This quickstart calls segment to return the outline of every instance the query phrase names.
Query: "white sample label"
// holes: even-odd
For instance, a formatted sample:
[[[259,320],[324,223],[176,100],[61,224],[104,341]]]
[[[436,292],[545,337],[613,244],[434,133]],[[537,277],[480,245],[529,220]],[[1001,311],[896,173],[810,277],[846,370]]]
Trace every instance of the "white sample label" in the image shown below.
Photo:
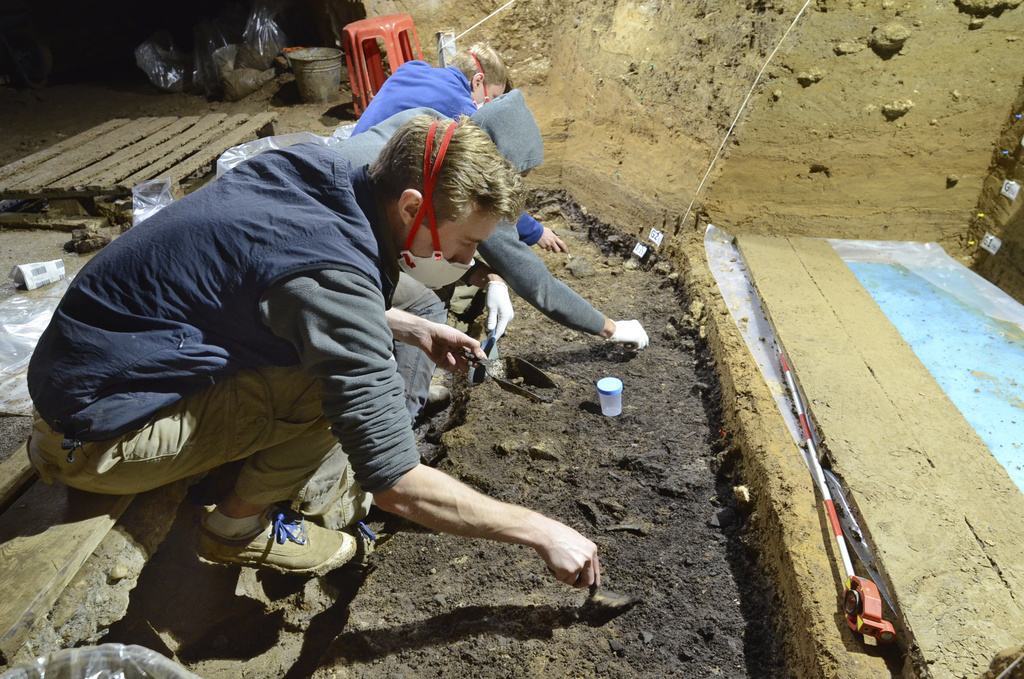
[[[652,227],[648,238],[656,247],[660,247],[662,243],[664,237],[664,233]]]
[[[65,279],[65,268],[62,260],[58,259],[47,262],[41,262],[17,265],[11,270],[8,277],[14,281],[16,285],[24,285],[27,290],[31,290]]]
[[[981,243],[980,247],[993,255],[1001,248],[1002,240],[990,234],[986,233]]]
[[[1010,180],[1005,180],[1001,192],[1004,196],[1008,197],[1011,201],[1016,199],[1021,187],[1017,182]]]
[[[633,250],[633,254],[640,258],[642,258],[647,254],[648,250],[647,246],[642,243],[637,242]]]

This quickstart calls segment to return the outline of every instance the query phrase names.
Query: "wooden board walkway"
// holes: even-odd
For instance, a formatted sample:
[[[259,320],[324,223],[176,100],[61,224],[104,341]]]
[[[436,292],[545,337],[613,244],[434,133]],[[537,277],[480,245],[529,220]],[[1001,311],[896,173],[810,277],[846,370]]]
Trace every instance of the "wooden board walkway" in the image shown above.
[[[219,155],[231,147],[254,138],[261,129],[276,119],[276,114],[266,112],[255,116],[215,114],[198,117],[156,117],[111,120],[32,155],[0,168],[0,199],[56,198],[74,198],[128,195],[135,184],[158,177],[169,177],[175,185],[205,166],[214,163]]]
[[[933,678],[979,676],[994,655],[1024,638],[1024,496],[826,240],[740,236],[737,243],[781,345],[786,352],[807,399],[807,406],[833,468],[843,479],[883,568],[885,578],[917,650],[913,651]]]
[[[0,583],[5,584],[0,599],[0,664],[10,659],[46,618],[54,602],[132,501],[134,496],[98,495],[71,490],[60,484],[49,486],[38,480],[28,462],[26,448],[22,447],[0,465],[0,506],[6,508],[0,516]]]

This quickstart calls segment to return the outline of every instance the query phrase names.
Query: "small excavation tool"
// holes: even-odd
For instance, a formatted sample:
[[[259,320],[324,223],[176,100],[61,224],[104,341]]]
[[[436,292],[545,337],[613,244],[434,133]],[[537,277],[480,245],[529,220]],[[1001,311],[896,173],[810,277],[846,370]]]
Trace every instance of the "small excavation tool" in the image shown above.
[[[784,353],[780,349],[779,354],[789,390],[793,399],[806,443],[805,460],[822,495],[826,510],[837,542],[843,569],[846,575],[845,589],[840,608],[845,614],[847,625],[855,632],[876,638],[881,643],[892,643],[896,637],[893,625],[882,617],[882,606],[878,588],[872,580],[855,575],[829,487],[819,461],[808,419],[791,370]]]
[[[500,388],[535,401],[547,403],[551,402],[558,388],[557,384],[546,374],[537,367],[522,359],[514,357],[498,358],[496,340],[492,333],[482,344],[483,351],[488,354],[488,359],[481,359],[467,353],[467,359],[471,365],[470,382],[475,385],[483,382],[487,376],[491,377]]]

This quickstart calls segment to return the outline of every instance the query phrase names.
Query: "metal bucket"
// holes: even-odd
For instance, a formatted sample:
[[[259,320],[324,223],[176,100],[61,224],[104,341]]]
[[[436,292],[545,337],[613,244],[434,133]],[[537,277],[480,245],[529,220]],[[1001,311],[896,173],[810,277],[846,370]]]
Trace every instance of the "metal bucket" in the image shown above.
[[[296,49],[286,52],[292,68],[302,101],[306,103],[327,103],[331,96],[340,90],[342,51],[334,48],[317,47]]]

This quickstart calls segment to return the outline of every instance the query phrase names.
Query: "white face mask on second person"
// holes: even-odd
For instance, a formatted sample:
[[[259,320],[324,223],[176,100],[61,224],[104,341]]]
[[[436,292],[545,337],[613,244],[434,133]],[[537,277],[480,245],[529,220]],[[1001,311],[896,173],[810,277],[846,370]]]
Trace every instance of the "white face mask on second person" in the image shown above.
[[[428,130],[423,177],[424,181],[423,201],[416,215],[404,248],[398,259],[401,270],[428,288],[437,289],[455,282],[473,265],[453,262],[446,259],[441,251],[439,237],[432,202],[433,190],[449,143],[458,123],[453,123],[448,126],[442,139],[436,159],[431,166],[429,159],[438,122],[434,122]],[[425,216],[428,221],[434,249],[430,257],[419,257],[412,254],[410,248]]]
[[[431,257],[417,257],[406,251],[398,259],[401,270],[427,287],[433,289],[438,289],[457,281],[473,265],[447,261],[441,252],[435,251]]]

